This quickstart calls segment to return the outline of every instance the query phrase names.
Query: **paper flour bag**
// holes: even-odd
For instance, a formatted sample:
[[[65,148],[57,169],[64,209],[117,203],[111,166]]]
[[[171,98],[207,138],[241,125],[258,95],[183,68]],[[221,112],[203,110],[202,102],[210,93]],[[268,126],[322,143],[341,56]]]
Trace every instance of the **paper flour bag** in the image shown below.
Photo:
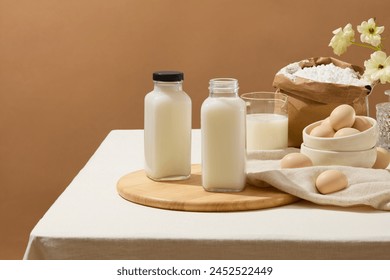
[[[314,57],[290,64],[280,70],[274,77],[273,86],[279,91],[288,95],[289,99],[288,111],[289,121],[289,147],[300,147],[302,140],[302,131],[304,127],[316,121],[326,118],[334,108],[341,104],[348,104],[354,107],[357,115],[367,115],[368,111],[367,96],[370,94],[372,87],[369,83],[360,79],[363,69],[359,67],[336,59],[331,57]]]

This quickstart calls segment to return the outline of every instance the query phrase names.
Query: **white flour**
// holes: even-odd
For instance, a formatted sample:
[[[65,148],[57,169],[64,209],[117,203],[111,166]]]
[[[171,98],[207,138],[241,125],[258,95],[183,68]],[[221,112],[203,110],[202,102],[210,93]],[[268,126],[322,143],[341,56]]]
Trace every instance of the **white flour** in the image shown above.
[[[360,74],[356,72],[350,68],[342,68],[334,65],[333,63],[302,68],[300,67],[298,62],[288,65],[280,70],[277,74],[282,74],[289,78],[290,80],[294,81],[298,77],[299,77],[319,82],[341,84],[348,85],[361,86],[365,86],[370,84],[369,82],[364,80],[365,79],[360,79]]]

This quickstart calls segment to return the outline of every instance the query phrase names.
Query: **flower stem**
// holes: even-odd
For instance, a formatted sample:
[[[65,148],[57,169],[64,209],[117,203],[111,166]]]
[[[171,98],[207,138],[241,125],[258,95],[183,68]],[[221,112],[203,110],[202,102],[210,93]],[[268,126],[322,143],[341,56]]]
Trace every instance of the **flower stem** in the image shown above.
[[[381,50],[381,45],[380,45],[377,47],[375,47],[371,45],[360,43],[354,42],[350,42],[354,45],[367,48],[377,51]]]

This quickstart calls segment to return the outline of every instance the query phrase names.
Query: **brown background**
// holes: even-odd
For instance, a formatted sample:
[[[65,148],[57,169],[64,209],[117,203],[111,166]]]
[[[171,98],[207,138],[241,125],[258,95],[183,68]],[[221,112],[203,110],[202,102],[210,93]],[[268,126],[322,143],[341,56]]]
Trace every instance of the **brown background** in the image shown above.
[[[240,0],[235,1],[211,0],[112,0],[69,0],[65,1],[47,0],[0,0],[0,250],[0,259],[20,259],[23,255],[30,232],[40,218],[83,166],[110,130],[143,128],[143,97],[152,87],[151,74],[154,70],[177,69],[185,72],[184,88],[193,99],[193,128],[199,128],[199,112],[201,104],[208,94],[208,79],[215,77],[236,77],[240,83],[240,93],[257,90],[270,90],[274,74],[282,67],[292,62],[314,56],[332,56],[332,51],[328,46],[332,30],[351,22],[354,26],[371,17],[377,17],[377,22],[387,27],[385,45],[389,45],[390,23],[390,1],[355,1],[274,0],[270,1]],[[369,50],[351,47],[341,59],[360,66],[369,56]],[[375,115],[374,104],[386,100],[382,92],[390,87],[379,85],[370,97],[371,115]]]

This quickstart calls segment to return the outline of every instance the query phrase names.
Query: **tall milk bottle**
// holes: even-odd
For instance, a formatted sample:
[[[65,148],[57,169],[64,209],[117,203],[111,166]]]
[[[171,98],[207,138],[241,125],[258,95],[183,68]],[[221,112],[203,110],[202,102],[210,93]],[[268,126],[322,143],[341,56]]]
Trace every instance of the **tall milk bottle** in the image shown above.
[[[150,178],[157,181],[170,180],[181,180],[189,178],[191,173],[191,99],[182,89],[184,73],[175,71],[161,71],[153,73],[154,89],[145,96],[144,105],[144,139],[145,169],[146,175]]]
[[[243,190],[245,186],[246,176],[246,153],[245,149],[246,121],[246,106],[244,101],[238,97],[238,82],[236,79],[224,78],[210,80],[210,95],[203,103],[201,109],[201,132],[202,154],[202,185],[206,191],[217,192],[237,192]]]

